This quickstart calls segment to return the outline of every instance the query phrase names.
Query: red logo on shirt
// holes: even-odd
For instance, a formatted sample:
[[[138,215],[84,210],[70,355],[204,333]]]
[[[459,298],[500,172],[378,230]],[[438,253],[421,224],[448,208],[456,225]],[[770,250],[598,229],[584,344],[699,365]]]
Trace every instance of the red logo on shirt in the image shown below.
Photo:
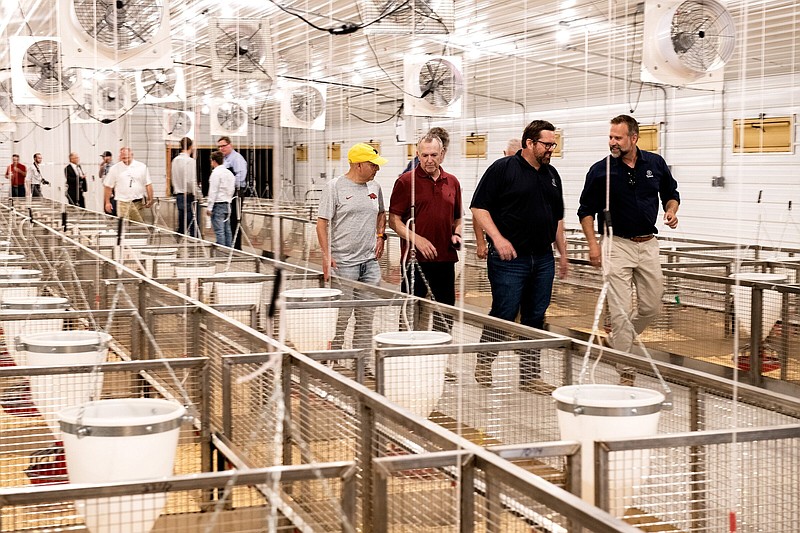
[[[374,200],[377,199],[377,195],[374,193],[370,193],[369,196],[369,198]]]

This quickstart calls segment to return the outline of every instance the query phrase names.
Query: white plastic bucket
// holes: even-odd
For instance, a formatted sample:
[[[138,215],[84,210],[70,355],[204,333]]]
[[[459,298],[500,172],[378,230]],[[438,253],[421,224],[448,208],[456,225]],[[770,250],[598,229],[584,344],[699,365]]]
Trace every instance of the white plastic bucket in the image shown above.
[[[665,397],[662,393],[649,389],[617,385],[595,384],[560,386],[552,394],[556,401],[558,423],[562,440],[580,441],[581,447],[582,498],[591,504],[595,504],[594,442],[609,439],[652,436],[656,434],[661,410]],[[624,499],[634,495],[637,481],[649,474],[649,450],[625,452],[624,462],[612,459],[609,470],[611,514],[618,517],[624,514]]]
[[[199,283],[198,278],[205,277],[212,277],[216,272],[216,268],[213,262],[192,262],[194,263],[178,264],[175,265],[175,277],[181,279],[186,279],[188,283],[180,283],[178,290],[194,299],[199,299]],[[204,299],[209,298],[209,292],[214,285],[211,283],[204,283],[203,288]]]
[[[172,475],[180,428],[186,409],[178,403],[159,399],[133,398],[102,400],[66,408],[58,414],[70,483],[91,483],[118,482],[154,478],[164,478]],[[150,531],[166,501],[166,494],[149,494],[76,501],[76,509],[84,516],[87,528],[93,533],[145,533]]]
[[[32,297],[36,296],[38,292],[38,288],[34,286],[18,286],[27,282],[41,281],[42,271],[33,269],[11,268],[0,267],[0,301],[6,297]]]
[[[740,332],[747,336],[751,334],[751,314],[752,288],[747,286],[736,285],[732,286],[735,313],[737,318]],[[772,327],[781,317],[781,293],[771,290],[762,290],[762,339],[768,335]],[[783,284],[787,282],[787,276],[783,274],[749,272],[745,273],[732,274],[730,277],[735,280],[744,281],[752,281],[776,284]]]
[[[263,299],[263,293],[264,287],[263,274],[251,272],[224,272],[213,275],[214,279],[220,281],[214,282],[215,303],[222,305],[255,305],[257,312],[260,312]],[[250,324],[250,311],[225,311],[227,315],[246,324]],[[242,279],[235,281],[224,281],[231,278],[253,278],[249,279]]]
[[[34,313],[53,311],[66,311],[69,307],[69,300],[61,297],[42,297],[38,296],[26,297],[10,297],[4,295],[0,304],[0,326],[4,333],[6,348],[16,365],[24,367],[27,363],[24,353],[18,353],[16,349],[16,340],[19,335],[42,332],[56,332],[63,330],[63,318],[25,319],[19,318]]]
[[[384,358],[384,395],[392,402],[402,406],[419,416],[427,418],[440,399],[444,390],[448,355],[405,356]],[[401,331],[382,333],[374,336],[376,348],[410,346],[429,346],[450,344],[453,338],[450,334],[434,331]]]
[[[76,330],[26,334],[20,335],[16,346],[18,354],[23,354],[29,366],[84,365],[95,365],[106,361],[111,336],[105,332]],[[98,398],[102,390],[103,376],[101,372],[94,373],[35,375],[30,376],[31,397],[56,439],[60,439],[60,429],[57,413],[66,408],[87,402],[93,397]]]
[[[154,267],[154,262],[162,260],[175,260],[177,257],[177,248],[167,248],[143,247],[137,249],[139,259],[144,260],[145,274],[154,277],[158,277]],[[173,277],[174,273],[174,269],[170,262],[168,275],[163,277]],[[158,275],[167,274],[161,267]]]
[[[8,253],[0,253],[0,266],[10,267],[14,267],[14,265],[19,263],[25,260],[25,256],[20,254]]]
[[[339,311],[339,307],[325,307],[327,308],[303,309],[283,309],[281,317],[281,326],[285,340],[293,344],[296,350],[303,352],[310,351],[328,350],[336,332],[336,325]],[[312,302],[333,302],[339,300],[343,294],[340,289],[325,288],[288,289],[280,294],[285,303]]]

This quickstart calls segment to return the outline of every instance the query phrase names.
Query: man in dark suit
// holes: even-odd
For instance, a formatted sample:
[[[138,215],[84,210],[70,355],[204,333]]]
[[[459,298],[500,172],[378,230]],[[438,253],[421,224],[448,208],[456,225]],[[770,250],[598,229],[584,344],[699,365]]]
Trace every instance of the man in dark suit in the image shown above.
[[[70,163],[66,166],[64,170],[67,186],[67,199],[70,204],[85,208],[85,201],[84,194],[87,190],[87,183],[85,175],[80,165],[80,159],[77,153],[71,151],[69,158]]]

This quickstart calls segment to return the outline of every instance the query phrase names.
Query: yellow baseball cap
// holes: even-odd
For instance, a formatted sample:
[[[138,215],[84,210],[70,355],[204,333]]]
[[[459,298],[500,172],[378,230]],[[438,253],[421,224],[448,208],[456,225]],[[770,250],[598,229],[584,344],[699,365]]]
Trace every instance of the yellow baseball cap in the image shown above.
[[[359,143],[352,146],[348,151],[348,161],[351,163],[370,162],[380,166],[385,165],[388,161],[388,160],[380,156],[377,150],[371,146],[365,143]]]

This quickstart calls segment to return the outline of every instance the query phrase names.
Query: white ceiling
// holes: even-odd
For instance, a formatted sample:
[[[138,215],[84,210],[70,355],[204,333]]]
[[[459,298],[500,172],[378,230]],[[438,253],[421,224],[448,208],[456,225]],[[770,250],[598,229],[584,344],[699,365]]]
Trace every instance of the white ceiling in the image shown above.
[[[454,1],[454,27],[445,35],[368,35],[365,29],[337,36],[323,29],[359,26],[363,22],[360,10],[364,3],[389,0],[278,0],[271,2],[264,0],[182,0],[170,2],[170,41],[161,46],[171,47],[173,60],[186,67],[187,107],[202,104],[204,95],[222,97],[227,90],[234,97],[251,98],[252,112],[277,109],[276,92],[280,79],[313,80],[327,84],[328,110],[336,110],[337,116],[352,113],[370,120],[391,119],[403,100],[403,57],[407,52],[462,55],[468,103],[474,113],[500,105],[530,108],[568,101],[588,101],[606,94],[640,90],[639,66],[642,60],[644,16],[643,3],[618,0],[502,0]],[[800,44],[797,0],[731,0],[726,3],[738,29],[735,53],[723,72],[726,80],[797,73]],[[250,80],[246,75],[222,81],[212,79],[209,23],[224,18],[264,18],[269,24],[278,83]],[[0,22],[4,38],[17,35],[59,35],[62,28],[55,13],[69,0],[21,0],[17,3],[3,1]],[[9,68],[8,47],[0,47],[0,66]],[[570,31],[567,43],[556,42],[559,30]],[[442,10],[443,0],[426,0],[436,9]],[[395,7],[410,4],[396,0]],[[98,7],[108,0],[95,0]],[[121,0],[125,5],[138,0]]]

